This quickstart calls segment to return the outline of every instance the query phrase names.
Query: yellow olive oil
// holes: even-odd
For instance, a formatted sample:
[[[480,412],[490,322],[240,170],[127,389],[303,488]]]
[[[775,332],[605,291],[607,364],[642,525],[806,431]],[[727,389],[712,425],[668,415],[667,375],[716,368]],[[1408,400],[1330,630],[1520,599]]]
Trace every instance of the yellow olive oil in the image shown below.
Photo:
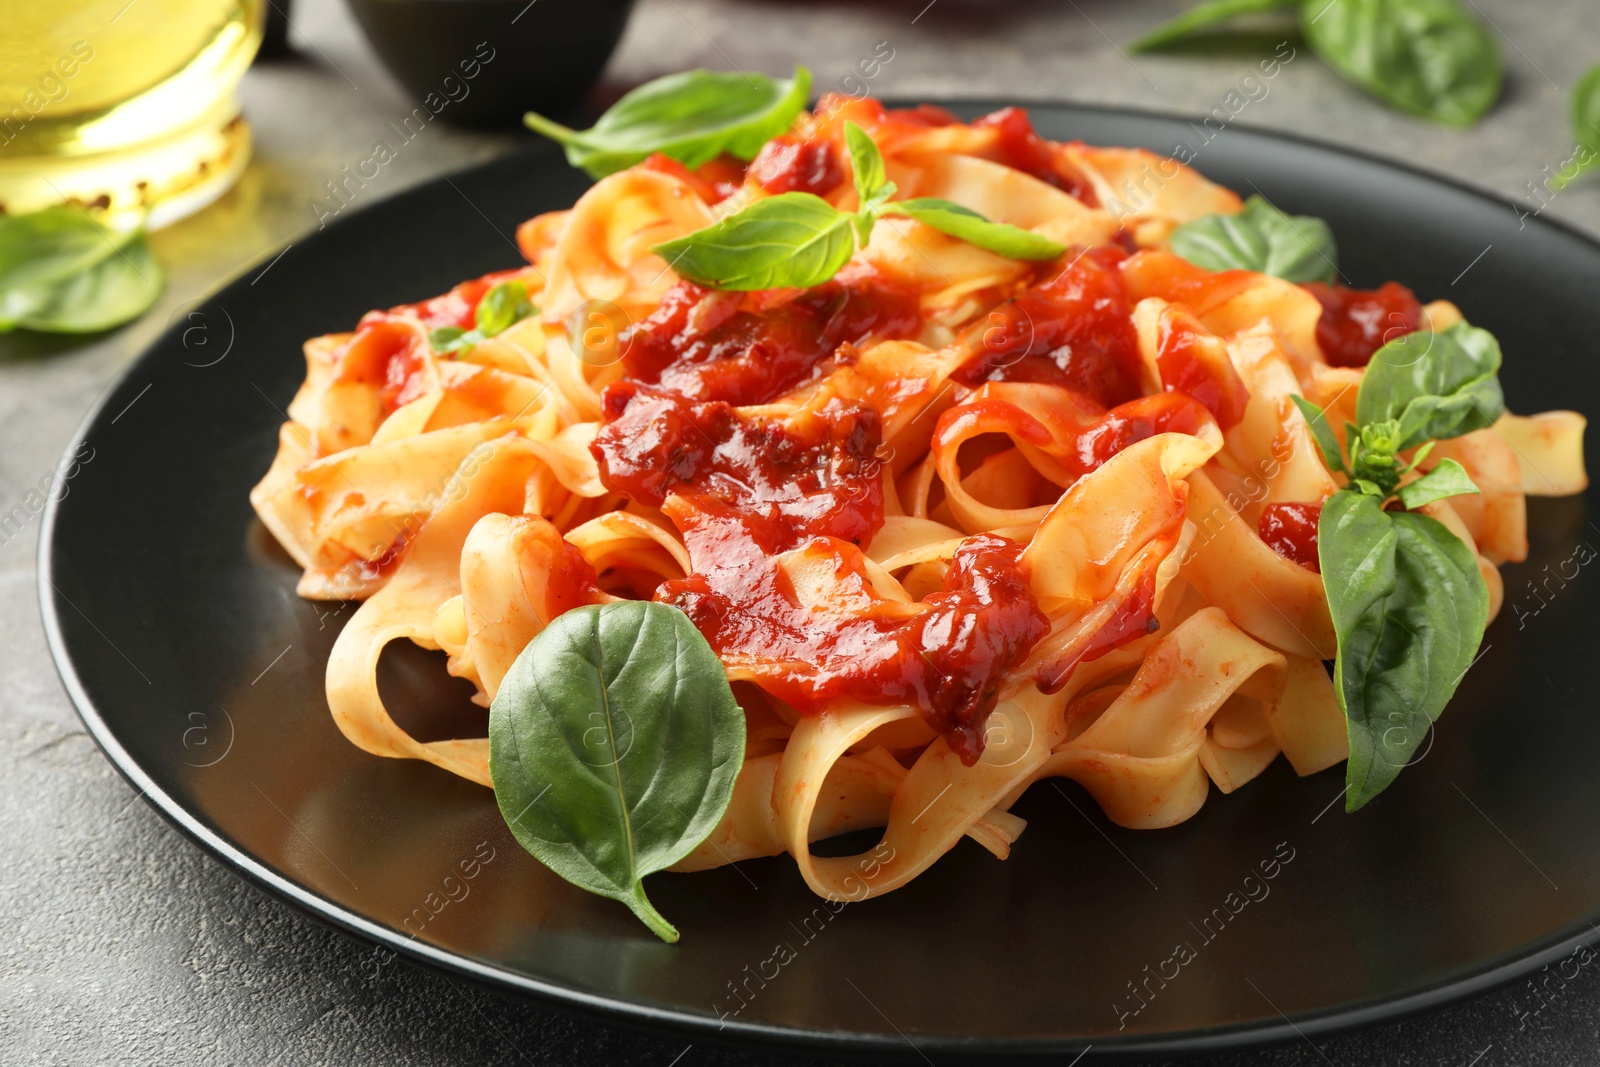
[[[250,132],[240,115],[235,91],[260,42],[266,0],[0,0],[0,195],[0,210],[19,214],[67,201],[148,215],[152,227],[167,223],[208,203],[231,184],[249,158]]]

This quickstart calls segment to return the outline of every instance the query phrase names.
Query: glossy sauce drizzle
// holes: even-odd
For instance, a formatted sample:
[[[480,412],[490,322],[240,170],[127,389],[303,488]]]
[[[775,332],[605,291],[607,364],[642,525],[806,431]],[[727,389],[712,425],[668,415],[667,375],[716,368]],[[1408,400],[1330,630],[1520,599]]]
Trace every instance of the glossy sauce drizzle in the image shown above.
[[[845,278],[763,310],[756,302],[681,284],[632,338],[625,365],[633,378],[610,385],[603,394],[603,424],[591,448],[606,488],[663,511],[683,535],[694,572],[659,586],[654,599],[681,608],[732,666],[747,665],[763,688],[807,714],[841,700],[914,704],[968,764],[981,754],[983,729],[1001,679],[1049,629],[1019,562],[1022,545],[994,536],[969,537],[956,552],[942,589],[913,607],[873,590],[863,549],[884,524],[882,431],[874,409],[839,399],[780,421],[746,415],[734,406],[766,402],[814,373],[838,346],[912,330],[921,323],[913,301],[865,280]],[[805,588],[796,589],[795,573],[807,574]]]
[[[1270,503],[1263,507],[1258,524],[1260,538],[1279,555],[1320,574],[1318,548],[1318,527],[1322,505],[1318,503]]]
[[[1127,255],[1119,248],[1099,247],[1067,253],[1068,264],[1054,277],[1001,304],[973,327],[973,347],[979,352],[952,377],[971,387],[987,380],[1038,382],[1057,385],[1091,397],[1107,407],[1139,397],[1140,358],[1131,318],[1131,307],[1118,265]]]
[[[1336,367],[1365,367],[1375,352],[1385,344],[1421,328],[1424,320],[1422,306],[1410,289],[1395,282],[1387,282],[1375,290],[1365,291],[1315,282],[1304,285],[1324,307],[1316,329],[1317,342],[1327,362]]]
[[[696,400],[722,400],[735,405],[763,404],[814,377],[820,365],[843,344],[911,336],[921,328],[922,321],[916,298],[863,272],[846,270],[828,282],[770,306],[762,307],[763,294],[745,295],[708,290],[684,281],[666,293],[657,310],[626,335],[624,365],[629,377]]]

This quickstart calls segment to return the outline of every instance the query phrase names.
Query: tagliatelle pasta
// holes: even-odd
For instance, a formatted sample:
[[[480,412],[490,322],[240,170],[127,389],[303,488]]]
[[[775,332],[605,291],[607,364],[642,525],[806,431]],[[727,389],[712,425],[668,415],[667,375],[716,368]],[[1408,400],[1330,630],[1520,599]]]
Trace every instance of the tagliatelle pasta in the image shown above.
[[[747,165],[726,157],[692,170],[659,155],[600,180],[570,209],[533,217],[517,233],[528,265],[465,283],[441,297],[366,315],[354,332],[313,339],[273,466],[250,496],[263,522],[303,570],[303,597],[361,600],[327,664],[328,705],[343,734],[368,753],[421,760],[489,786],[488,738],[418,742],[390,718],[377,687],[377,660],[394,639],[441,651],[487,706],[520,651],[565,610],[620,599],[654,599],[682,609],[718,654],[747,717],[747,755],[722,824],[676,868],[689,871],[787,851],[817,894],[859,900],[860,858],[815,855],[813,842],[848,831],[882,827],[869,893],[882,894],[911,880],[966,836],[1004,859],[1024,825],[1009,809],[1032,783],[1054,775],[1079,781],[1118,825],[1167,827],[1194,815],[1212,787],[1232,792],[1282,754],[1304,776],[1347,758],[1346,725],[1326,665],[1337,642],[1316,560],[1316,513],[1346,479],[1326,465],[1295,398],[1313,400],[1342,435],[1372,351],[1399,334],[1460,321],[1451,304],[1423,305],[1398,285],[1367,292],[1193,266],[1165,247],[1176,226],[1243,206],[1238,197],[1177,162],[1137,150],[1047,142],[1015,108],[966,124],[933,107],[890,112],[871,100],[826,99]],[[842,131],[849,120],[870,134],[901,197],[938,197],[1068,246],[1051,262],[1008,258],[904,217],[886,215],[835,278],[811,289],[721,293],[681,280],[653,249],[764,197],[805,190],[846,211],[858,207]],[[1498,611],[1501,564],[1526,557],[1525,497],[1582,490],[1581,415],[1517,416],[1438,444],[1421,468],[1452,458],[1482,490],[1423,506],[1475,554]],[[481,330],[486,293],[515,281],[536,310],[496,333],[437,350],[437,337]]]

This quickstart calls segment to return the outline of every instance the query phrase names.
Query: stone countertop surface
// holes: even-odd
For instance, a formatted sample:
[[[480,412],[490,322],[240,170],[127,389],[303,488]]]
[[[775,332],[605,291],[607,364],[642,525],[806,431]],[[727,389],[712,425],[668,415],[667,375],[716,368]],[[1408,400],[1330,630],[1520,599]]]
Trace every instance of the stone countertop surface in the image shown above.
[[[83,730],[54,672],[41,629],[34,572],[39,519],[0,539],[0,931],[0,1064],[214,1064],[753,1065],[776,1057],[629,1031],[542,1010],[399,964],[370,979],[369,950],[244,883],[171,829],[112,769]],[[968,96],[1103,103],[1197,115],[1224,106],[1258,59],[1247,50],[1133,57],[1124,43],[1185,7],[1187,0],[828,0],[642,0],[600,91],[612,95],[654,75],[699,66],[786,72],[803,61],[822,90],[838,87],[862,59],[893,53],[869,84],[873,94],[932,99]],[[160,306],[139,322],[89,343],[10,336],[0,341],[0,513],[9,513],[53,469],[88,406],[152,339],[203,296],[314,228],[321,189],[417,103],[378,67],[341,3],[303,0],[293,13],[296,57],[256,66],[243,83],[244,106],[256,132],[256,157],[238,185],[211,208],[152,237],[170,280]],[[1338,79],[1303,50],[1237,118],[1239,125],[1294,131],[1426,167],[1537,207],[1527,191],[1571,154],[1566,94],[1600,53],[1600,4],[1470,0],[1501,38],[1508,74],[1503,102],[1471,132],[1431,126],[1384,109]],[[1600,1062],[1600,981],[1587,971],[1537,1001],[1522,984],[1389,1026],[1205,1062],[1249,1066],[1430,1064],[1466,1067]],[[360,191],[357,206],[504,152],[524,135],[469,133],[433,123]],[[1547,214],[1600,235],[1600,179],[1555,195]]]

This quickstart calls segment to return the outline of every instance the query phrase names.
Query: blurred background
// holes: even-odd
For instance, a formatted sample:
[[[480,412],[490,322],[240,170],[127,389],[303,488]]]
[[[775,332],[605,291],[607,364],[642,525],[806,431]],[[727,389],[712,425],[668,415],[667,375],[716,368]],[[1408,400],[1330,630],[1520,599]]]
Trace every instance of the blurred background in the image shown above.
[[[1266,12],[1151,52],[1136,42],[1197,5],[1179,0],[382,0],[55,0],[0,0],[0,322],[18,326],[0,334],[0,514],[23,515],[0,531],[0,848],[0,1063],[473,1063],[751,1064],[771,1059],[634,1034],[513,1004],[388,958],[319,926],[244,884],[171,832],[122,782],[83,732],[48,662],[35,601],[36,495],[93,399],[155,338],[226,281],[271,268],[282,249],[340,215],[528,142],[518,116],[530,107],[582,126],[633,85],[694,66],[787,75],[800,62],[812,69],[816,91],[920,100],[1072,101],[1214,118],[1213,125],[1285,130],[1421,166],[1497,193],[1516,206],[1600,235],[1600,173],[1555,189],[1586,135],[1568,115],[1584,74],[1600,61],[1600,4],[1460,0],[1477,30],[1430,119],[1390,91],[1408,72],[1376,86],[1306,39],[1313,13]],[[1597,1062],[1600,981],[1587,974],[1535,1020],[1520,1018],[1503,993],[1373,1032],[1219,1062],[1277,1064]],[[23,252],[4,226],[42,208],[61,212],[63,234],[87,219],[138,267],[147,236],[151,267],[137,277],[101,278],[93,308],[70,306],[59,279],[38,279],[47,250]],[[115,306],[129,322],[116,327],[94,311]],[[1276,55],[1282,68],[1262,80],[1259,62]],[[1486,76],[1489,62],[1504,62],[1503,83]]]

